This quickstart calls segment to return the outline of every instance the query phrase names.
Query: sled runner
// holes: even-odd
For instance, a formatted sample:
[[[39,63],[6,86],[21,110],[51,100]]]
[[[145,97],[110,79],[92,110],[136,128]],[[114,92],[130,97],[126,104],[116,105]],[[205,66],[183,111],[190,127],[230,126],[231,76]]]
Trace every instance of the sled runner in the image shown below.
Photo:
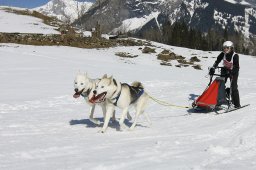
[[[247,104],[240,107],[236,108],[230,108],[223,112],[216,112],[216,115],[227,113],[235,111],[239,109],[241,109],[245,107],[250,106],[250,104]]]
[[[203,112],[205,113],[213,111],[217,113],[218,114],[222,113],[226,113],[232,111],[248,106],[249,105],[245,105],[239,108],[232,108],[231,94],[232,90],[230,89],[233,87],[226,87],[225,84],[225,75],[215,74],[211,75],[210,76],[210,81],[207,87],[203,93],[192,103],[193,111],[194,112]],[[213,82],[212,80],[215,75],[215,79]],[[217,67],[220,68],[222,67]]]

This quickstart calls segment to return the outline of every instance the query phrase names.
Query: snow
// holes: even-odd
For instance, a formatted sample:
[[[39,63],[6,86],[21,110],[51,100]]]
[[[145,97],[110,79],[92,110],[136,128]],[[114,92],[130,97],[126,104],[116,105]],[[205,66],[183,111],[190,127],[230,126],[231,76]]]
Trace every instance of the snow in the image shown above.
[[[122,20],[122,25],[119,27],[114,29],[113,31],[114,33],[119,32],[128,32],[134,30],[135,30],[141,27],[154,18],[155,18],[157,22],[157,18],[160,13],[161,12],[152,12],[150,15],[139,18],[130,18],[123,21]]]
[[[234,4],[238,3],[234,0],[224,0],[230,3]]]
[[[83,34],[84,37],[92,37],[92,32],[90,31],[84,31]]]
[[[130,83],[135,80],[142,81],[148,93],[157,98],[177,105],[188,106],[192,101],[188,99],[193,95],[199,95],[209,81],[205,76],[208,66],[213,63],[217,52],[210,53],[169,46],[159,45],[187,57],[193,55],[210,57],[202,61],[204,70],[200,71],[189,68],[181,68],[160,66],[155,55],[142,54],[138,47],[120,47],[105,49],[81,49],[66,47],[41,47],[10,44],[2,44],[0,48],[0,57],[2,61],[0,65],[1,93],[0,106],[1,132],[0,153],[0,169],[129,169],[140,169],[144,167],[150,169],[256,169],[255,159],[256,153],[256,118],[255,114],[256,82],[255,76],[251,71],[254,67],[256,61],[254,57],[241,55],[241,72],[239,86],[242,104],[251,103],[251,106],[231,113],[217,116],[210,114],[195,114],[184,116],[188,113],[186,109],[162,106],[152,101],[148,106],[147,111],[151,118],[153,124],[150,128],[143,116],[134,131],[117,131],[117,123],[111,123],[105,134],[97,133],[100,127],[95,127],[88,119],[89,108],[82,99],[76,100],[72,98],[74,77],[79,70],[88,72],[89,76],[94,78],[99,77],[106,73],[113,76],[122,82]],[[138,54],[139,58],[129,59],[121,59],[113,54],[120,51]],[[96,117],[102,118],[102,114],[99,108],[96,108]],[[117,118],[119,118],[121,110],[117,110]],[[162,51],[159,46],[157,52]]]
[[[87,72],[90,77],[97,78],[105,74],[112,75],[119,81],[130,83],[137,79],[143,83],[147,92],[156,98],[176,105],[189,106],[196,95],[200,95],[208,83],[209,78],[205,77],[207,73],[207,68],[213,64],[219,51],[212,52],[196,50],[154,43],[156,50],[156,54],[143,54],[138,47],[119,47],[104,49],[86,49],[56,46],[30,46],[14,44],[0,44],[0,122],[0,170],[7,170],[13,169],[18,170],[48,169],[53,170],[59,169],[72,170],[84,169],[89,170],[125,170],[132,169],[136,170],[143,169],[151,170],[160,169],[185,170],[226,169],[239,170],[243,169],[250,170],[256,169],[256,118],[255,114],[256,108],[256,80],[254,70],[256,60],[254,56],[239,55],[241,69],[238,83],[240,92],[241,104],[251,103],[250,106],[233,112],[216,116],[212,113],[208,114],[194,114],[188,115],[188,109],[162,106],[157,103],[150,101],[146,110],[150,117],[153,124],[150,127],[142,114],[134,131],[117,131],[118,123],[111,123],[105,134],[98,133],[101,127],[94,126],[88,119],[89,108],[82,98],[73,99],[73,83],[75,75],[80,71]],[[168,49],[187,58],[196,56],[200,59],[203,70],[196,70],[190,67],[161,66],[156,55],[164,49]],[[135,58],[121,58],[115,55],[116,52],[126,52],[139,56]],[[97,107],[94,116],[102,121],[102,111]],[[116,117],[119,118],[121,112],[118,108]],[[0,28],[5,24],[0,19]],[[16,28],[23,29],[23,24]],[[134,118],[134,113],[132,109],[131,114]],[[126,121],[128,126],[131,122]]]
[[[1,25],[0,28],[0,32],[5,32],[12,33],[16,32],[25,33],[30,33],[49,34],[59,34],[59,32],[55,30],[57,28],[42,23],[42,20],[31,16],[18,15],[13,13],[7,12],[0,7],[0,21]]]
[[[84,14],[93,4],[92,2],[81,2],[74,0],[60,0],[62,1],[56,0],[51,0],[46,4],[42,6],[32,9],[42,13],[47,14],[47,15],[56,17],[60,20],[64,21],[73,22],[80,16]]]
[[[228,24],[228,20],[231,20],[232,23],[234,23],[234,27],[236,31],[238,31],[240,30],[246,38],[249,38],[251,34],[250,31],[250,16],[256,17],[256,13],[254,9],[252,8],[245,8],[245,15],[243,16],[238,16],[240,15],[234,16],[233,16],[230,14],[224,14],[218,11],[214,10],[214,18],[215,22],[222,26],[223,29],[225,29],[227,24]],[[223,15],[228,15],[228,17],[223,17]]]
[[[239,3],[243,5],[250,5],[250,3],[246,2],[247,1],[243,0]]]
[[[224,0],[226,1],[233,4],[237,4],[238,3],[244,5],[253,7],[254,6],[255,8],[255,2],[252,1],[254,0]]]
[[[187,2],[185,0],[184,5],[185,3],[188,8],[188,11],[191,17],[194,15],[195,9],[199,8],[203,8],[203,9],[207,7],[208,5],[209,7],[209,3],[203,3],[199,1],[195,1]]]

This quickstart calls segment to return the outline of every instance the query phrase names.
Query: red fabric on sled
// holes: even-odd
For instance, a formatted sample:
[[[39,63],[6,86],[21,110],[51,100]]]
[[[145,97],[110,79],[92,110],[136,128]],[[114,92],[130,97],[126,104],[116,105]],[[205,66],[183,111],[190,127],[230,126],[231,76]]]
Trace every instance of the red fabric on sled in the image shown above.
[[[220,82],[216,80],[214,80],[210,86],[209,86],[207,90],[206,89],[200,97],[199,95],[199,97],[196,101],[196,105],[200,107],[214,107],[216,104],[217,106],[218,92]]]

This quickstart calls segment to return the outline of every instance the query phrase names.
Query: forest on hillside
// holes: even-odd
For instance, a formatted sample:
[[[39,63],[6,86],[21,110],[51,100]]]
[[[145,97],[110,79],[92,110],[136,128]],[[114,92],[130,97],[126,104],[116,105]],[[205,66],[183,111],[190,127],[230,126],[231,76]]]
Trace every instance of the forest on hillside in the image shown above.
[[[161,29],[152,28],[140,35],[137,35],[141,38],[144,38],[150,40],[170,45],[185,47],[195,49],[210,51],[217,51],[222,49],[222,45],[224,41],[230,40],[230,41],[234,42],[236,52],[244,54],[256,55],[256,49],[254,48],[256,43],[256,38],[250,39],[250,43],[247,42],[246,39],[242,33],[231,31],[233,32],[229,32],[226,28],[224,31],[216,31],[213,29],[211,29],[206,33],[193,28],[189,28],[185,22],[176,22],[172,25],[170,22],[166,22],[163,24]]]

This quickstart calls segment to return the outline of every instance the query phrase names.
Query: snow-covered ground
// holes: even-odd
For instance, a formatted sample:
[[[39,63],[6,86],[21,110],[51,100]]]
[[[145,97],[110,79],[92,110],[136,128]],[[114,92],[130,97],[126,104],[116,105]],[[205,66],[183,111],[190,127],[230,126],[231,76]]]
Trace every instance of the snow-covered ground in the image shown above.
[[[22,15],[18,15],[14,13],[6,12],[7,11],[3,9],[6,7],[1,7],[0,5],[0,32],[17,33],[17,32],[22,33],[30,33],[49,34],[60,34],[59,32],[54,29],[58,29],[57,28],[44,24],[41,19],[29,16]]]
[[[82,98],[76,99],[72,97],[74,93],[73,85],[74,77],[79,71],[86,72],[93,78],[101,77],[105,73],[112,75],[119,81],[130,83],[137,79],[143,83],[148,93],[158,99],[182,106],[190,106],[195,95],[200,95],[210,80],[204,76],[207,74],[207,67],[212,65],[219,52],[206,52],[164,45],[155,43],[157,54],[142,54],[138,47],[120,47],[105,49],[85,49],[66,47],[29,46],[14,44],[0,44],[0,156],[0,170],[61,170],[65,169],[70,170],[137,170],[142,169],[153,170],[157,169],[174,170],[221,170],[226,169],[239,170],[243,169],[250,170],[256,169],[256,106],[256,78],[254,70],[256,63],[256,59],[251,56],[240,55],[240,63],[241,67],[239,81],[241,104],[251,103],[250,107],[226,114],[219,115],[209,114],[194,114],[188,115],[188,109],[162,106],[151,100],[146,110],[153,122],[150,127],[142,114],[134,131],[118,131],[118,122],[111,123],[105,134],[98,133],[101,127],[96,126],[88,120],[89,108]],[[165,48],[188,58],[196,56],[200,59],[203,70],[196,70],[191,67],[181,68],[159,65],[160,61],[156,59],[156,55]],[[115,55],[116,52],[128,52],[139,57],[135,58],[124,59]],[[102,111],[97,107],[94,115],[102,121]],[[119,118],[121,112],[118,108],[116,117]],[[126,125],[130,126],[132,121],[126,121]],[[133,117],[135,111],[131,110],[131,114]]]
[[[64,47],[40,47],[9,44],[2,44],[0,48],[0,77],[1,81],[0,116],[1,122],[0,129],[1,133],[0,152],[0,169],[114,169],[225,169],[256,169],[256,118],[255,114],[256,90],[256,79],[253,70],[256,60],[250,56],[240,56],[241,68],[239,86],[242,105],[250,102],[251,106],[231,113],[217,116],[213,114],[194,114],[187,116],[188,110],[181,108],[165,107],[153,102],[149,103],[147,111],[152,120],[153,124],[150,128],[143,116],[134,131],[117,131],[118,123],[112,123],[105,134],[97,133],[101,127],[95,127],[88,119],[89,108],[82,99],[76,100],[72,98],[73,93],[73,79],[78,71],[87,71],[89,75],[94,78],[99,77],[106,73],[121,81],[130,83],[135,80],[141,80],[149,93],[156,98],[175,104],[186,106],[192,102],[190,98],[201,93],[209,81],[204,77],[207,72],[206,67],[212,64],[217,53],[210,53],[174,47],[165,47],[185,56],[195,55],[211,57],[204,60],[204,70],[200,71],[190,68],[180,68],[164,66],[160,66],[155,55],[142,54],[138,47],[121,47],[106,49],[83,49]],[[115,52],[129,52],[140,56],[133,59],[122,59],[114,55]],[[102,120],[101,110],[97,107],[95,116]],[[117,110],[117,119],[120,115],[120,110]],[[163,49],[157,48],[158,53]],[[128,126],[131,122],[126,122]]]

